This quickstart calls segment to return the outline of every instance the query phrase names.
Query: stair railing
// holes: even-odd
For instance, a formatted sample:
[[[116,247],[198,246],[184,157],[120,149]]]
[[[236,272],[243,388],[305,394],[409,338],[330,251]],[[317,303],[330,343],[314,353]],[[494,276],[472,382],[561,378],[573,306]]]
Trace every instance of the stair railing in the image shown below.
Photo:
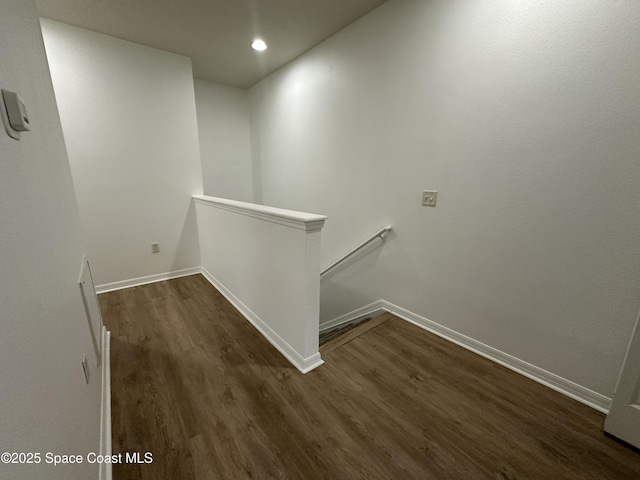
[[[377,238],[384,240],[386,234],[392,230],[392,226],[386,226],[380,230],[363,242],[354,248],[346,254],[320,272],[321,277],[329,271],[353,255],[373,241]]]

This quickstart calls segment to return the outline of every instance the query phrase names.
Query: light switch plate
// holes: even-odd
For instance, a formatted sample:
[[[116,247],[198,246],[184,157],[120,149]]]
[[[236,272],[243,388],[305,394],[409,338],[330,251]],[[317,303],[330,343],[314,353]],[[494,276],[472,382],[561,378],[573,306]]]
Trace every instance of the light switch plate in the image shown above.
[[[430,206],[435,207],[437,203],[437,196],[438,192],[434,190],[424,190],[422,193],[422,205],[425,206]]]

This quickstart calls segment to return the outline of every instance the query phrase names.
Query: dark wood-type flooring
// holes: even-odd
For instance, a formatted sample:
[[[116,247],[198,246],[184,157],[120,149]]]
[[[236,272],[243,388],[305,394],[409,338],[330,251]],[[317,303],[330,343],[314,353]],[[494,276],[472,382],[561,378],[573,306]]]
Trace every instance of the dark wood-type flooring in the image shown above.
[[[269,479],[557,479],[640,479],[640,453],[602,433],[603,415],[585,406],[393,316],[322,356],[327,363],[306,375],[299,374],[201,275],[193,276],[99,295],[105,325],[111,330],[113,452],[153,452],[151,465],[114,465],[114,480]]]

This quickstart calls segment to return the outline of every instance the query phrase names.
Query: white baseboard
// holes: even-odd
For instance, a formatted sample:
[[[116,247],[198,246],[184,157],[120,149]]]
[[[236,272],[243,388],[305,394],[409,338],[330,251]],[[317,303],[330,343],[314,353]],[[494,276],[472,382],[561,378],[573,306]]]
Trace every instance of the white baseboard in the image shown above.
[[[324,363],[320,356],[319,352],[307,358],[302,357],[290,344],[283,339],[249,308],[215,277],[202,266],[202,274],[262,335],[286,358],[302,373],[305,374]]]
[[[111,386],[110,351],[110,333],[103,325],[102,332],[102,384],[101,407],[100,436],[100,444],[99,449],[102,456],[110,456],[112,453],[112,437],[111,414]],[[101,463],[99,470],[99,480],[112,480],[112,465],[109,463]]]
[[[383,307],[382,300],[378,300],[365,306],[343,315],[326,322],[321,323],[320,328],[320,332],[323,332],[351,322],[369,317],[373,318],[388,311]]]
[[[386,311],[475,353],[552,389],[605,414],[609,411],[612,399],[511,355],[489,346],[410,311],[384,300],[379,300],[366,306],[327,322],[323,323],[321,329],[325,330],[371,314],[380,310]]]
[[[112,291],[153,283],[196,274],[201,273],[201,267],[194,267],[190,268],[179,270],[158,274],[130,279],[111,283],[96,286],[95,289],[97,294],[106,293]]]

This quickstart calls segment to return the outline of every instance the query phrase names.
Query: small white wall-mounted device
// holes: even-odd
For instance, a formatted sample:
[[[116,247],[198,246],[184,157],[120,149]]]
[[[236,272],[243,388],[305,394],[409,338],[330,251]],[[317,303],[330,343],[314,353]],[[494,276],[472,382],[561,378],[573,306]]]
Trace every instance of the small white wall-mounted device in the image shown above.
[[[17,140],[21,140],[20,132],[29,131],[30,129],[29,120],[24,102],[17,93],[6,89],[1,89],[0,108],[4,125],[8,135]]]

